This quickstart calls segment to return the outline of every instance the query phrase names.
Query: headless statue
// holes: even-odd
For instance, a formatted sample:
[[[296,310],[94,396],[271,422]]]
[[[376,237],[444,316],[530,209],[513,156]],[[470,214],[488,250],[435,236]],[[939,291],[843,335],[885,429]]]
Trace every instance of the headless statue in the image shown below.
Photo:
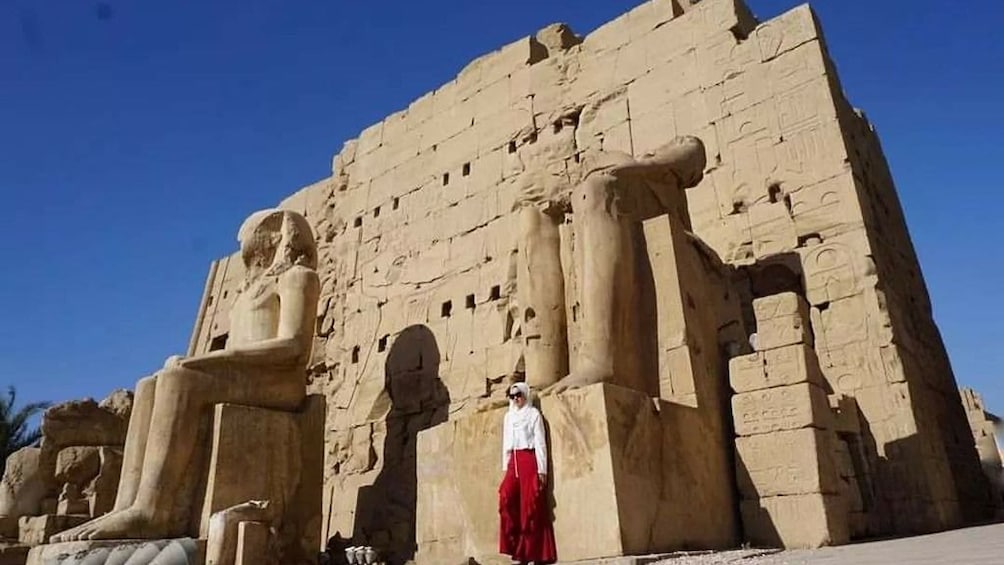
[[[125,447],[122,474],[113,512],[52,537],[53,542],[101,539],[150,539],[187,535],[191,517],[202,503],[190,500],[202,479],[194,469],[206,444],[200,441],[200,428],[216,403],[227,403],[289,411],[297,410],[306,397],[306,381],[304,371],[310,357],[320,285],[316,269],[316,249],[309,223],[298,213],[279,210],[254,212],[239,229],[241,257],[246,269],[243,287],[230,312],[231,330],[225,349],[187,358],[170,357],[159,372],[138,382]]]
[[[596,151],[585,155],[582,163],[571,164],[567,154],[568,140],[558,139],[545,144],[538,162],[520,180],[521,197],[519,207],[521,276],[517,284],[518,300],[524,314],[525,370],[530,385],[556,392],[601,382],[613,382],[616,325],[620,276],[630,271],[631,248],[630,225],[667,213],[686,215],[684,189],[699,184],[706,161],[704,144],[695,137],[679,137],[638,159],[621,152]],[[573,217],[580,277],[578,288],[580,348],[569,372],[565,285],[567,279],[562,267],[559,227],[568,213]]]

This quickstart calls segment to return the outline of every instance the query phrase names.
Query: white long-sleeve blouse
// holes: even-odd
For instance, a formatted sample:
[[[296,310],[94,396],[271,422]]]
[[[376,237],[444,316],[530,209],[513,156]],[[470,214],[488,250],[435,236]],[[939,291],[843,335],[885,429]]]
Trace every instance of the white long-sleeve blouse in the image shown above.
[[[542,416],[537,408],[527,404],[524,408],[507,411],[504,417],[503,432],[502,471],[506,471],[513,450],[533,449],[539,474],[547,474],[547,450],[546,439]]]

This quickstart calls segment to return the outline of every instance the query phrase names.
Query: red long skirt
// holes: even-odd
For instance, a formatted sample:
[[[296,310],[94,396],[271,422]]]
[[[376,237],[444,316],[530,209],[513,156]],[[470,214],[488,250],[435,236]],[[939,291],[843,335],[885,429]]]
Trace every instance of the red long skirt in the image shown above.
[[[545,491],[540,488],[535,455],[533,450],[518,450],[513,452],[499,490],[500,533],[499,538],[500,553],[508,555],[518,562],[553,563],[557,561],[556,547],[553,529],[546,504]]]

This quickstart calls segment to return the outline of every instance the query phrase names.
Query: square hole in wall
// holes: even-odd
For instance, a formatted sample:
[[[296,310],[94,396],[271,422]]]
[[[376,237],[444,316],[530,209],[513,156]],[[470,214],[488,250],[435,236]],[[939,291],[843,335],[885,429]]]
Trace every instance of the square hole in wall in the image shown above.
[[[376,207],[373,211],[373,217],[376,218],[380,216],[381,209],[380,207]]]
[[[214,351],[221,350],[225,349],[229,334],[225,333],[212,338],[210,344],[209,351]]]
[[[473,294],[469,294],[466,296],[466,300],[465,302],[466,308],[470,309],[474,309],[476,304],[475,295]]]
[[[354,218],[353,226],[357,228],[361,227],[362,225],[362,218],[361,216]]]
[[[385,335],[379,339],[378,344],[378,352],[384,352],[387,348],[389,336]]]
[[[358,345],[353,347],[351,354],[351,362],[356,365],[359,361],[360,353],[360,348]]]
[[[452,301],[447,301],[442,303],[441,310],[441,316],[445,318],[451,316],[452,312]]]
[[[445,186],[449,184],[449,173],[444,173],[442,177],[442,185]]]
[[[511,154],[516,152],[517,146],[515,141],[509,141],[507,148],[507,152]]]
[[[501,295],[501,290],[499,285],[495,285],[491,287],[490,294],[490,300],[496,300],[500,299]]]
[[[399,207],[400,202],[400,198],[396,197],[395,197],[392,202],[392,209],[396,211]]]
[[[462,167],[462,176],[466,177],[470,175],[471,169],[471,163],[467,162],[469,163],[465,163]]]

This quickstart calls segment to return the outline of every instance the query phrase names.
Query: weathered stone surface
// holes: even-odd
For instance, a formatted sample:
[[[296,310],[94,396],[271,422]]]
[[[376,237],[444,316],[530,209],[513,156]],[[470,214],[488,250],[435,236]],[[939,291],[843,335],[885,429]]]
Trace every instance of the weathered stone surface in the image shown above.
[[[133,401],[133,394],[130,390],[120,389],[114,391],[105,398],[99,403],[99,407],[118,416],[120,418],[128,422],[131,413]]]
[[[337,533],[407,546],[414,527],[413,469],[416,430],[499,398],[514,372],[532,381],[578,373],[611,340],[620,383],[687,407],[712,421],[723,404],[723,351],[733,358],[756,330],[762,356],[732,362],[738,393],[780,391],[789,380],[856,399],[857,420],[839,407],[837,431],[853,444],[874,502],[854,516],[874,534],[931,530],[978,519],[980,481],[976,447],[965,441],[965,415],[954,399],[956,383],[931,315],[931,306],[892,180],[873,127],[845,98],[815,17],[805,6],[758,24],[742,2],[734,0],[645,2],[579,40],[565,26],[553,26],[475,60],[450,81],[361,132],[332,159],[333,174],[290,195],[281,206],[304,214],[317,233],[321,290],[308,386],[327,397],[324,470],[325,538]],[[679,134],[701,138],[707,158],[703,181],[644,211],[670,210],[586,244],[585,203],[553,198],[539,209],[546,219],[549,274],[535,304],[527,305],[534,278],[525,275],[530,245],[520,244],[526,185],[553,192],[581,185],[597,155],[623,151],[637,162]],[[222,348],[235,332],[229,318],[247,274],[239,253],[213,265],[188,353],[195,356]],[[435,401],[398,394],[399,413],[393,417],[388,389],[407,390],[408,385],[388,385],[391,352],[415,326],[428,331],[424,346],[410,345],[427,380],[441,385]],[[608,297],[584,287],[609,283],[596,276],[595,248],[619,256],[617,310],[631,315],[587,312]],[[766,354],[801,344],[814,348],[825,380],[820,382],[810,358],[797,355],[772,375]],[[767,429],[794,425],[789,397],[754,417]],[[751,297],[796,291],[795,307],[757,308]],[[568,372],[539,360],[564,347]],[[589,346],[589,327],[613,328],[597,347]],[[651,195],[649,181],[629,184],[641,191],[618,196]],[[808,412],[826,420],[812,393]],[[639,253],[633,256],[614,243],[620,237]],[[603,201],[619,210],[624,198]],[[540,152],[556,158],[541,167]],[[708,423],[709,438],[722,431]],[[812,306],[810,326],[803,300]]]
[[[846,511],[837,495],[804,494],[791,496],[777,496],[742,502],[740,506],[746,538],[758,547],[810,548],[847,543],[849,537]]]
[[[100,462],[98,474],[88,486],[85,492],[89,501],[89,514],[93,517],[100,516],[110,511],[114,506],[121,474],[123,455],[121,448],[103,446],[99,448]]]
[[[773,496],[821,493],[838,494],[842,491],[833,455],[835,438],[830,432],[813,428],[804,428],[752,436],[736,438],[737,478],[741,495],[747,500]]]
[[[220,404],[215,407],[212,454],[209,467],[211,471],[206,488],[205,500],[202,507],[200,526],[200,537],[207,537],[211,515],[250,500],[268,500],[274,516],[282,516],[290,502],[299,480],[300,457],[299,450],[299,431],[293,414],[230,404]]]
[[[541,410],[547,422],[552,444],[552,478],[556,537],[561,559],[570,561],[607,556],[646,553],[657,547],[726,547],[734,543],[735,531],[726,514],[734,503],[722,485],[731,474],[718,451],[691,431],[703,427],[694,409],[665,402],[654,403],[641,393],[609,385],[597,385],[542,398]],[[419,434],[418,495],[418,561],[425,563],[456,562],[470,555],[479,561],[497,556],[497,502],[494,495],[501,475],[484,473],[484,469],[498,468],[501,410],[453,420]]]
[[[961,398],[972,433],[983,473],[988,481],[997,515],[1004,515],[1004,467],[996,433],[1000,424],[1000,419],[986,410],[982,397],[972,389],[962,388],[960,392]]]
[[[149,540],[130,541],[126,540],[99,540],[53,543],[32,548],[28,554],[27,565],[75,565],[79,563],[146,565],[202,565],[205,561],[205,541],[188,538],[179,539]]]
[[[266,543],[268,529],[266,524],[272,521],[275,515],[275,510],[268,501],[251,500],[216,512],[212,515],[207,535],[206,561],[214,565],[233,565],[243,557],[244,552],[241,547],[242,525],[250,523],[261,524],[266,533]],[[265,547],[261,547],[258,556],[258,563],[264,563],[273,560],[267,558]]]
[[[743,436],[810,427],[830,429],[832,425],[832,418],[826,393],[820,387],[807,383],[799,384],[739,394],[735,395],[732,401],[736,433]]]
[[[786,346],[730,359],[730,381],[733,389],[737,392],[745,392],[806,382],[824,389],[826,385],[815,351],[807,344],[794,344]]]
[[[97,475],[101,466],[100,448],[95,446],[77,446],[61,449],[57,455],[55,477],[58,482],[65,483],[73,483],[77,485],[83,485],[87,483]]]
[[[57,447],[81,446],[122,445],[125,441],[128,419],[123,417],[109,409],[102,408],[92,398],[59,404],[46,410],[42,418],[41,428],[46,445]]]
[[[800,297],[794,293],[785,293],[752,300],[757,323],[757,351],[764,351],[801,343],[812,345],[813,341],[809,319],[808,304]]]
[[[55,481],[52,476],[52,455],[36,447],[25,447],[11,454],[6,461],[3,477],[0,481],[0,517],[5,517],[3,532],[6,538],[15,529],[11,525],[11,518],[16,525],[17,519],[22,516],[40,513],[42,501],[55,487]],[[18,537],[15,533],[10,537]]]
[[[89,516],[90,505],[88,501],[83,495],[79,486],[74,483],[65,483],[59,495],[57,505],[57,515],[76,515]]]
[[[21,517],[19,524],[19,542],[30,546],[34,546],[48,543],[52,535],[85,522],[90,518],[85,515],[53,515],[30,516]]]

